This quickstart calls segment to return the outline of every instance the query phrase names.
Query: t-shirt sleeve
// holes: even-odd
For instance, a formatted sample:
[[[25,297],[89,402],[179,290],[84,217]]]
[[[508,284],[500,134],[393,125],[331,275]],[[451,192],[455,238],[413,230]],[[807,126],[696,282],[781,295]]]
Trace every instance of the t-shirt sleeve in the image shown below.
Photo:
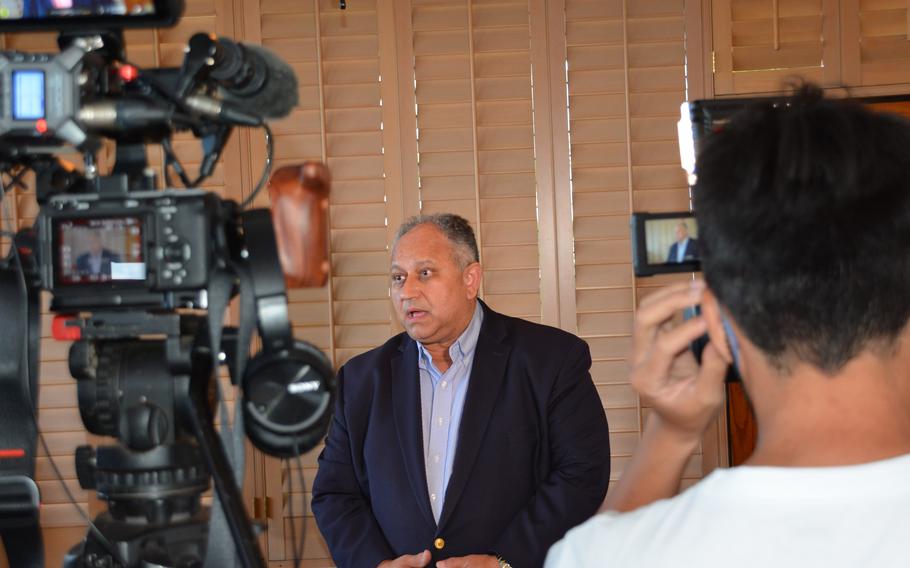
[[[605,536],[610,534],[609,528],[621,514],[611,511],[596,515],[584,523],[570,530],[563,539],[559,541],[550,548],[543,568],[578,568],[602,566],[604,557],[602,547],[605,540]]]

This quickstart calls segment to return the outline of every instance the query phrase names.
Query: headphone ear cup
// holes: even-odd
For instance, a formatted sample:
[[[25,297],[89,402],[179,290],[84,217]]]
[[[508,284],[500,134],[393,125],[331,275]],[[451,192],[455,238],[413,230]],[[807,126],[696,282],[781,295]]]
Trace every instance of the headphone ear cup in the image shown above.
[[[256,447],[267,454],[282,458],[294,457],[310,450],[322,440],[326,433],[332,414],[335,389],[335,378],[330,361],[316,348],[307,342],[295,341],[291,348],[277,351],[264,351],[249,360],[242,382],[243,399],[242,404],[247,436]]]

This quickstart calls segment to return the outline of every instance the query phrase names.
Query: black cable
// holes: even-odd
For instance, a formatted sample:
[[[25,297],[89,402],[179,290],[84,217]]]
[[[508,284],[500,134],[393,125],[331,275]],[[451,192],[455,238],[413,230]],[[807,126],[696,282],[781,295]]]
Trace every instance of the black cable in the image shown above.
[[[286,477],[288,481],[288,511],[290,519],[291,542],[294,564],[295,568],[299,568],[300,558],[301,554],[298,554],[296,531],[293,502],[293,477],[290,462],[290,460],[284,460]],[[305,518],[303,522],[305,523]]]
[[[297,447],[295,439],[294,446],[294,452],[295,452],[301,490],[303,493],[303,505],[304,509],[302,513],[302,523],[303,525],[300,537],[300,548],[297,557],[302,558],[304,550],[304,546],[306,533],[306,509],[305,486],[305,480],[301,455]],[[299,563],[294,568],[299,568]]]
[[[114,560],[124,567],[128,566],[113,545],[101,532],[79,505],[70,491],[50,451],[45,438],[40,428],[34,400],[30,400],[28,406],[38,438],[51,466],[67,497],[105,550]],[[26,301],[21,304],[25,316],[20,315],[27,326],[29,321],[28,312],[28,293],[24,270],[20,254],[15,241],[15,234],[8,231],[0,231],[0,234],[11,235],[12,241],[11,247],[19,275],[19,285],[20,293]],[[26,332],[26,338],[24,342],[24,375],[30,382],[31,374],[28,347],[28,332]],[[10,218],[12,217],[6,194],[13,186],[13,181],[8,186],[4,183],[0,197],[4,211]],[[31,387],[28,391],[31,398]]]
[[[154,75],[143,73],[144,69],[140,66],[131,62],[126,59],[117,59],[116,62],[124,65],[128,65],[134,68],[139,73],[134,81],[152,89],[160,96],[167,99],[188,115],[192,114],[192,109],[188,108],[183,100],[176,96],[157,79]]]
[[[167,165],[169,164],[173,166],[175,171],[178,175],[186,188],[194,187],[186,172],[173,150],[170,139],[169,137],[162,139],[161,144],[163,150],[165,154],[165,171],[167,171]],[[171,185],[169,181],[167,185]]]
[[[267,183],[271,172],[274,152],[273,135],[271,130],[267,123],[260,125],[263,127],[266,143],[266,151],[265,162],[262,174],[256,187],[250,195],[245,199],[241,205],[241,209],[246,209],[252,204],[258,194]]]
[[[292,548],[294,553],[295,563],[295,568],[299,568],[303,556],[306,530],[306,509],[305,480],[303,474],[301,455],[298,447],[296,438],[292,438],[292,447],[296,460],[299,476],[300,486],[303,497],[303,510],[301,520],[301,528],[299,549],[298,550],[296,539],[296,532],[293,514],[293,494],[292,490],[293,486],[290,463],[290,459],[286,460],[289,490],[289,514],[291,518]]]
[[[169,153],[162,148],[162,151],[164,155],[163,170],[163,174],[166,188],[170,189],[175,188],[175,186],[171,177],[169,167],[171,163],[171,158]],[[162,145],[163,147],[163,140]]]

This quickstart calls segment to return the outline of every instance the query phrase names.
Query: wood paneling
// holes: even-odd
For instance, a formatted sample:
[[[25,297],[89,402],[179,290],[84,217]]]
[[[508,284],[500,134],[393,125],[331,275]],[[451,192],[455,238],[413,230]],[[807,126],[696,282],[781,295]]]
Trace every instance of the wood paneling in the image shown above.
[[[629,214],[633,211],[685,210],[689,208],[688,188],[679,161],[675,128],[680,104],[686,100],[684,2],[606,2],[590,0],[566,0],[567,86],[571,144],[573,219],[577,332],[591,344],[593,363],[591,371],[609,419],[614,469],[611,475],[616,479],[625,460],[632,454],[648,413],[628,383],[628,369],[625,359],[629,350],[633,312],[641,295],[649,288],[667,283],[657,279],[639,282],[632,276],[629,235]],[[686,484],[701,477],[703,464],[700,450],[693,456],[685,471]]]

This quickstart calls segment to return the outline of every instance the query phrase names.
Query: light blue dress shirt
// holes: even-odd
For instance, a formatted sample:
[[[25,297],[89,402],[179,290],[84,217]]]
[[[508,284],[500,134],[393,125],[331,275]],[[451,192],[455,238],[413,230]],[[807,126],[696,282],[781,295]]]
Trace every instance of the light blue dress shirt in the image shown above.
[[[676,262],[681,263],[684,261],[686,248],[688,247],[689,238],[687,238],[682,242],[677,244],[677,255]]]
[[[449,354],[453,364],[442,374],[433,363],[430,353],[418,342],[418,351],[425,466],[430,502],[435,519],[439,522],[444,501],[445,493],[452,471],[457,445],[459,427],[462,415],[476,347],[483,318],[483,311],[478,301],[473,316],[467,328],[449,348]]]

